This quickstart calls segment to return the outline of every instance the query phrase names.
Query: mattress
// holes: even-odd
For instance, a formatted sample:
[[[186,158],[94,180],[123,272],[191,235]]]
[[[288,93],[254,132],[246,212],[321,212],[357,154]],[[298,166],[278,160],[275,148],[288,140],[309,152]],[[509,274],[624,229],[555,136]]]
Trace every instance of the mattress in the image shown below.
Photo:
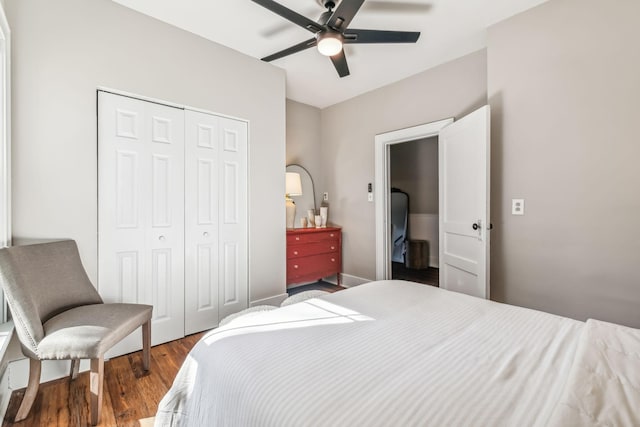
[[[270,311],[246,315],[206,334],[190,353],[167,394],[159,404],[155,426],[463,426],[527,426],[566,425],[567,421],[593,415],[595,426],[599,421],[598,404],[581,407],[576,402],[585,390],[584,379],[593,372],[576,367],[574,362],[585,356],[576,353],[585,345],[585,323],[537,311],[497,303],[424,285],[401,281],[378,281]],[[577,394],[567,388],[576,383],[583,388]],[[623,407],[633,420],[635,407]],[[624,341],[633,345],[633,337]]]

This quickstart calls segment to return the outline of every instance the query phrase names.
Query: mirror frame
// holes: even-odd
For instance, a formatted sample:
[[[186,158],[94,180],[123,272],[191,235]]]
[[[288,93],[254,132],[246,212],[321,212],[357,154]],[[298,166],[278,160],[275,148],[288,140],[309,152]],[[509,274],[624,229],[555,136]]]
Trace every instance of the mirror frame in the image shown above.
[[[317,208],[315,190],[315,186],[314,181],[312,176],[306,168],[299,164],[294,163],[286,165],[286,172],[296,172],[301,173],[301,177],[302,182],[303,196],[289,196],[294,200],[294,204],[298,200],[303,198],[307,201],[308,196],[304,195],[308,192],[305,189],[306,178],[302,174],[304,173],[308,176],[311,187],[311,191],[313,202],[313,208],[317,213]],[[296,213],[294,221],[294,228],[301,228],[300,223],[300,217],[306,217],[306,209],[298,209],[298,203],[296,203]],[[291,167],[294,170],[290,170]]]

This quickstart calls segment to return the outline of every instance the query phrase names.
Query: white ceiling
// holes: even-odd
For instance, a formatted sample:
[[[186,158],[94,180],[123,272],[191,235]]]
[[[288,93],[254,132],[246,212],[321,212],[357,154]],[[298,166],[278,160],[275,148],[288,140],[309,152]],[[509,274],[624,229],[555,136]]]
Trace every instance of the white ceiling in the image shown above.
[[[389,45],[346,45],[345,50],[351,75],[340,79],[329,58],[321,56],[314,47],[272,62],[276,66],[285,68],[287,76],[287,97],[300,102],[322,108],[353,97],[486,47],[486,30],[488,26],[542,3],[547,0],[388,0],[383,3],[397,3],[398,11],[385,10],[380,1],[368,0],[351,22],[350,28],[411,31],[422,31],[417,44]],[[313,37],[310,33],[249,0],[112,0],[118,3],[256,58],[261,58]],[[315,21],[324,10],[316,0],[275,0],[283,5]],[[413,4],[422,5],[409,12],[405,9]]]

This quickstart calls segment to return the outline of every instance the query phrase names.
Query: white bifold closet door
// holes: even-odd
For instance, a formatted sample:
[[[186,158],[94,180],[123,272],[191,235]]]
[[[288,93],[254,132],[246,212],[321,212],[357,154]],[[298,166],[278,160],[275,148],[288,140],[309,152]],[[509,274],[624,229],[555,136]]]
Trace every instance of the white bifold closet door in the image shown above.
[[[248,124],[244,121],[168,106],[99,91],[98,120],[98,229],[99,255],[98,290],[106,302],[142,303],[153,305],[152,346],[193,333],[216,327],[223,317],[246,308],[248,303]],[[108,353],[109,357],[141,349],[141,332],[137,331]]]
[[[246,122],[189,110],[185,110],[186,131],[185,210],[185,333],[190,334],[217,326],[220,319],[230,314],[246,308],[248,299],[247,206],[247,155],[248,131]]]
[[[99,204],[99,280],[98,290],[106,302],[142,303],[154,306],[152,322],[152,344],[157,344],[183,337],[184,331],[184,110],[103,92],[99,92],[98,148]],[[141,348],[141,333],[137,331],[115,347],[108,355],[122,354]]]

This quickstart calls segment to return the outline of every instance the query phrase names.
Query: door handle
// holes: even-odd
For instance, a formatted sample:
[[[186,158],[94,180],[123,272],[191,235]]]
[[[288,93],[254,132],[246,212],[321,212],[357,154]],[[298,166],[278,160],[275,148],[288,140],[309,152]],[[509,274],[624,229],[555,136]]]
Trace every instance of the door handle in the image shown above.
[[[478,238],[481,239],[482,237],[483,232],[482,229],[482,221],[483,220],[479,219],[472,225],[473,230],[477,231],[478,233]]]

